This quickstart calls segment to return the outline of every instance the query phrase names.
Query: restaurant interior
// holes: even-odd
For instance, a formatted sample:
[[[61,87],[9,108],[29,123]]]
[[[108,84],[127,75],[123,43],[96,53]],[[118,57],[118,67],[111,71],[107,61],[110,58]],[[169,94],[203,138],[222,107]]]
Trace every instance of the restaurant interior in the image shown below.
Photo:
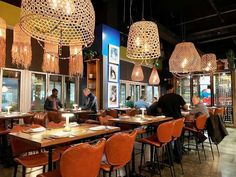
[[[127,176],[134,177],[138,176],[191,177],[236,177],[236,171],[236,85],[236,0],[60,0],[0,0],[0,88],[0,155],[0,177],[66,177]]]

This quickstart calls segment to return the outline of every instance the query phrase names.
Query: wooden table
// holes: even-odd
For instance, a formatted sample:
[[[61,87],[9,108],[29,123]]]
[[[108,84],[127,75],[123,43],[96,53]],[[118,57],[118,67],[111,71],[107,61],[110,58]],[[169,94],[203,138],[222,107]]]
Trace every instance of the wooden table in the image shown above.
[[[127,107],[124,107],[120,108],[115,108],[115,110],[116,110],[121,114],[126,112],[127,111],[131,110],[133,108]]]
[[[173,119],[172,117],[156,116],[151,116],[145,115],[143,119],[140,114],[135,116],[120,116],[118,119],[116,118],[108,120],[111,121],[115,123],[116,124],[126,124],[131,125],[132,129],[142,126],[147,125],[154,124],[162,122],[171,120]],[[133,149],[132,156],[132,166],[131,177],[135,177],[139,176],[135,170],[135,154]]]
[[[29,117],[32,117],[33,115],[34,114],[27,113],[15,112],[15,113],[13,112],[9,114],[5,113],[0,113],[0,120],[4,120],[5,128],[8,129],[8,121],[6,120],[10,120],[11,122],[11,124],[13,124],[13,120],[17,119],[21,119]]]
[[[95,131],[90,130],[89,128],[94,127],[98,126],[97,125],[89,124],[81,124],[80,126],[74,127],[71,128],[71,132],[69,137],[53,139],[54,138],[48,138],[48,135],[52,133],[58,132],[62,132],[64,128],[52,129],[37,133],[26,133],[22,132],[16,133],[10,133],[9,135],[20,140],[35,146],[35,147],[42,148],[47,148],[48,150],[48,168],[50,172],[52,169],[52,149],[57,145],[58,145],[66,143],[70,143],[75,142],[79,140],[85,139],[102,135],[109,134],[120,131],[120,127],[112,127],[112,130],[110,127],[103,130]]]

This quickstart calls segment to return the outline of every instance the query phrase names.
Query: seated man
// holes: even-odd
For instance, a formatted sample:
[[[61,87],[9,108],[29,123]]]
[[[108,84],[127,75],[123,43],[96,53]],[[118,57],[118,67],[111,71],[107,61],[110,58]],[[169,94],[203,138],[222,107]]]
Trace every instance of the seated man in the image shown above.
[[[136,102],[134,104],[135,108],[139,109],[142,108],[146,108],[146,110],[149,106],[147,102],[145,102],[143,96],[140,96],[140,99]]]
[[[96,114],[98,111],[97,99],[96,96],[92,93],[91,92],[88,88],[84,88],[86,89],[83,89],[83,92],[86,97],[85,107],[84,105],[82,108],[82,109],[94,111]]]
[[[201,102],[199,97],[197,96],[193,96],[192,101],[192,102],[194,106],[194,107],[190,112],[190,118],[194,119],[201,115],[202,114],[208,115],[206,116],[209,117],[209,113],[207,107]]]

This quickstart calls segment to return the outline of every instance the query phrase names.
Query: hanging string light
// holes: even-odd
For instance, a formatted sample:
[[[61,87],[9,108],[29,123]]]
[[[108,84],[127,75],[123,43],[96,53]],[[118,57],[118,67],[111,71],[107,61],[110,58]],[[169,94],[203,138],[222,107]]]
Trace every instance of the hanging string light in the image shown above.
[[[4,19],[0,18],[0,67],[5,67],[6,51],[6,21]]]
[[[183,43],[178,43],[175,47],[175,48],[169,60],[169,66],[170,72],[171,72],[175,75],[179,75],[193,72],[197,71],[201,71],[201,58],[195,47],[193,43],[189,42],[181,42]]]
[[[44,53],[43,60],[42,69],[44,72],[59,73],[59,65],[58,50],[58,46],[56,45],[45,43],[44,49]]]
[[[83,59],[82,50],[82,46],[71,46],[70,48],[70,52],[69,69],[69,75],[72,76],[82,76],[83,74]]]
[[[160,79],[155,65],[154,64],[149,80],[149,84],[152,85],[158,85],[160,83]]]
[[[133,69],[131,77],[132,81],[143,81],[144,80],[144,76],[143,71],[141,65],[135,64]]]
[[[216,71],[217,67],[216,55],[212,53],[208,53],[210,54],[206,54],[202,55],[201,61],[201,65],[202,71],[210,72],[212,73]]]
[[[17,65],[19,67],[23,67],[24,69],[28,69],[31,64],[32,58],[31,40],[31,37],[25,34],[21,29],[19,25],[20,24],[16,24],[14,28],[14,32],[13,43],[11,52],[12,58],[12,63]]]

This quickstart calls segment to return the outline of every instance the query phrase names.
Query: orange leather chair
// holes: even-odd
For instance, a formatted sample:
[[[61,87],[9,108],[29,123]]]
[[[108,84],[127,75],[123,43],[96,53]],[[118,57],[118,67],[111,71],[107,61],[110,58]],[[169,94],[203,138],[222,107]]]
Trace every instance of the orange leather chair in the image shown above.
[[[168,143],[170,143],[172,140],[174,124],[174,121],[170,121],[162,123],[158,126],[156,134],[154,134],[151,136],[147,138],[143,138],[138,141],[141,143],[142,143],[141,157],[140,166],[140,174],[141,172],[142,166],[142,162],[144,151],[144,145],[147,144],[151,146],[151,152],[153,148],[153,147],[158,148],[165,149],[167,153],[169,162],[168,168],[169,166],[171,174],[173,177],[174,175],[172,171],[171,155]],[[160,166],[158,158],[158,153],[157,155],[157,159],[158,169],[160,169]],[[161,175],[161,171],[159,170],[160,175]],[[152,157],[152,154],[151,155]],[[151,160],[152,162],[152,159]]]
[[[214,115],[218,115],[222,116],[222,119],[224,117],[225,113],[225,108],[223,107],[219,107],[221,108],[216,108],[214,112]]]
[[[131,116],[135,116],[137,114],[137,110],[134,108],[131,109],[126,111],[126,115]]]
[[[108,120],[113,119],[113,117],[108,115],[104,116],[99,116],[99,118],[98,118],[101,125],[105,125],[108,126],[114,124],[110,121]]]
[[[114,118],[118,118],[118,111],[114,109],[111,109],[106,111],[107,115],[112,116]]]
[[[42,166],[44,167],[43,169],[45,172],[45,166],[48,164],[48,153],[46,152],[40,152],[40,149],[30,144],[24,142],[11,136],[10,139],[12,151],[15,163],[14,176],[15,177],[16,177],[18,165],[22,165],[23,168],[22,173],[22,177],[25,177],[26,173],[26,168],[32,168]],[[14,126],[11,132],[14,133],[18,132],[23,130],[24,127],[18,126]],[[53,161],[54,162],[58,161],[60,156],[59,155],[59,154],[54,152],[52,157]],[[31,153],[31,155],[24,155],[27,154],[30,152],[35,152],[33,153],[35,154]]]
[[[201,160],[199,150],[198,143],[199,145],[198,140],[198,138],[200,134],[204,134],[205,126],[206,126],[206,122],[208,117],[204,114],[199,116],[198,116],[195,121],[193,127],[186,127],[185,125],[184,129],[188,131],[189,131],[188,144],[188,148],[189,150],[190,141],[189,143],[190,139],[190,133],[192,133],[194,135],[195,139],[195,143],[196,149],[198,153],[199,162],[201,163]],[[206,156],[204,147],[204,143],[202,142],[201,142],[205,158],[206,160]],[[208,138],[210,143],[211,151],[214,159],[214,157],[212,147],[210,140],[210,138]]]
[[[118,133],[112,136],[107,140],[105,148],[105,157],[106,155],[107,162],[102,162],[101,167],[102,170],[105,175],[105,172],[109,172],[109,177],[111,177],[112,172],[125,166],[131,159],[132,153],[134,146],[135,140],[137,133],[137,131],[133,131],[131,134],[123,133]]]
[[[36,176],[39,177],[89,177],[94,177],[98,176],[102,157],[105,145],[106,140],[102,138],[102,140],[97,143],[97,144],[92,146],[87,143],[82,143],[76,146],[71,147],[64,152],[61,158],[60,163],[60,170],[56,170],[51,172],[44,173]]]

